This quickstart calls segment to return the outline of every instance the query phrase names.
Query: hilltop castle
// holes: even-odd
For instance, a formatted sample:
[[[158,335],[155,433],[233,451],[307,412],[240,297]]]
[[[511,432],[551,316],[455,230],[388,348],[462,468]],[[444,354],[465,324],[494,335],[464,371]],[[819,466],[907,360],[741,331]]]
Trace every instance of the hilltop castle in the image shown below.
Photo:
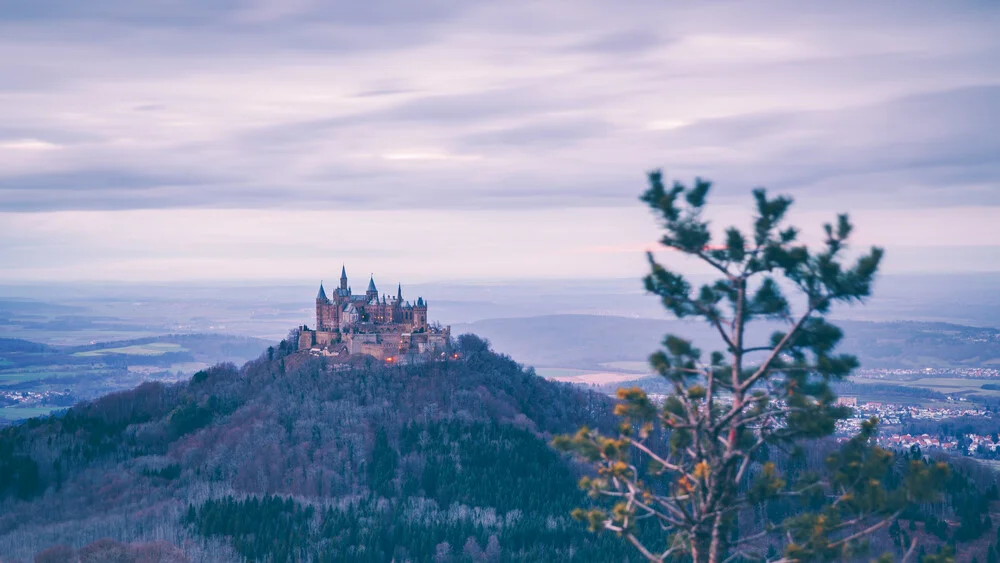
[[[333,290],[328,297],[322,282],[316,300],[316,327],[313,331],[304,326],[300,329],[299,350],[315,350],[335,355],[366,354],[392,362],[410,360],[415,356],[444,351],[450,339],[450,328],[428,325],[427,302],[420,296],[414,304],[403,300],[401,284],[395,296],[380,295],[372,276],[364,294],[354,294],[348,284],[346,267],[342,267],[339,287]]]

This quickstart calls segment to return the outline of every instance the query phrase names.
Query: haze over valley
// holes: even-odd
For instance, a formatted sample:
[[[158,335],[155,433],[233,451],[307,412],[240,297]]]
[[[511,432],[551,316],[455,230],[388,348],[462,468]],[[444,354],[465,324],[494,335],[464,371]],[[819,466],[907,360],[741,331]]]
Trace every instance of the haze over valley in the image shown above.
[[[231,287],[201,284],[75,284],[5,286],[0,301],[0,337],[42,345],[37,352],[18,351],[25,343],[4,342],[6,358],[0,366],[0,391],[7,393],[37,393],[43,396],[6,401],[0,409],[0,420],[10,421],[67,407],[75,402],[152,379],[173,381],[220,362],[240,363],[258,357],[267,347],[284,338],[292,327],[313,324],[308,297],[315,289],[303,284],[266,286],[238,282]],[[450,282],[407,286],[407,293],[420,293],[433,303],[437,319],[458,334],[472,332],[490,340],[494,348],[548,378],[604,387],[613,393],[614,384],[639,381],[650,373],[646,358],[667,332],[682,333],[709,350],[712,331],[695,322],[671,320],[637,280]],[[1000,350],[993,322],[1000,314],[1000,299],[992,289],[1000,284],[1000,274],[926,275],[883,277],[876,297],[868,305],[838,312],[847,336],[845,350],[859,355],[865,370],[901,370],[915,375],[925,370],[962,370],[973,379],[991,379],[1000,367]],[[995,394],[974,388],[964,394]]]

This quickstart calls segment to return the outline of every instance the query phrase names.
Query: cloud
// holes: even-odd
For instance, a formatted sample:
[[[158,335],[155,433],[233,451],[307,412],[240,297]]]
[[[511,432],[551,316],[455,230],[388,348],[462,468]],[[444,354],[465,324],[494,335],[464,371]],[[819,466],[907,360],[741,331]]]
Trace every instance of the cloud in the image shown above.
[[[741,192],[749,181],[805,194],[813,187],[859,193],[853,178],[875,176],[890,190],[916,190],[909,204],[936,204],[935,186],[948,186],[965,201],[995,202],[983,189],[996,182],[991,157],[997,134],[984,126],[995,116],[999,42],[987,33],[998,12],[973,5],[939,26],[934,8],[923,5],[904,14],[851,3],[819,13],[780,7],[752,11],[732,3],[637,4],[628,11],[612,11],[599,3],[580,3],[573,9],[523,4],[377,3],[363,6],[302,1],[293,3],[155,2],[142,4],[54,2],[25,3],[6,13],[0,47],[7,84],[21,84],[2,95],[8,143],[32,139],[60,146],[59,159],[0,160],[0,209],[267,206],[272,194],[288,205],[383,205],[385,200],[356,194],[426,191],[403,199],[409,204],[463,208],[481,205],[632,205],[644,171],[660,165],[679,175],[702,174],[718,178],[722,194]],[[22,185],[50,181],[54,173],[67,196],[56,201],[25,191]],[[94,170],[136,183],[94,189]],[[398,155],[417,155],[440,166],[400,168]],[[146,181],[178,173],[206,181]],[[19,63],[30,50],[32,66]]]
[[[915,182],[928,189],[947,190],[954,194],[971,185],[997,182],[1000,165],[1000,133],[991,123],[991,116],[1000,115],[1000,88],[999,84],[935,92],[890,100],[870,105],[829,110],[771,113],[704,120],[656,134],[664,145],[685,146],[690,150],[699,148],[731,151],[729,157],[710,152],[687,162],[689,166],[712,172],[729,181],[740,177],[754,178],[780,189],[795,189],[807,195],[813,187],[837,185],[837,196],[855,195],[871,187],[840,180],[869,175],[883,175],[883,180],[893,178],[882,189],[913,189]]]
[[[28,138],[24,139],[15,139],[4,141],[0,141],[0,150],[32,151],[47,150],[51,150],[60,148],[58,144],[53,143],[37,139]]]
[[[476,155],[451,154],[444,152],[412,151],[400,151],[398,152],[390,152],[380,155],[382,159],[389,160],[477,160],[483,157]]]
[[[982,2],[844,2],[809,5],[793,2],[597,2],[351,2],[196,0],[111,1],[35,0],[14,2],[0,18],[0,212],[47,214],[78,210],[261,210],[414,211],[403,231],[420,227],[419,210],[454,217],[485,210],[546,214],[567,209],[635,209],[647,170],[663,167],[671,177],[715,179],[714,199],[724,205],[744,204],[750,188],[761,185],[794,195],[801,206],[812,209],[904,210],[962,206],[1000,207],[1000,133],[993,125],[1000,116],[1000,6]],[[645,241],[595,241],[595,248],[627,248]]]
[[[205,205],[204,195],[199,196],[209,180],[180,175],[159,175],[107,170],[75,170],[70,172],[20,175],[0,178],[0,196],[4,209],[11,211],[33,211],[79,209],[125,209],[159,207],[175,207],[175,200],[179,195],[195,206]]]
[[[432,0],[415,5],[404,0],[395,0],[366,3],[333,3],[310,0],[188,0],[177,1],[159,0],[135,3],[123,3],[116,0],[92,0],[84,4],[73,0],[15,0],[6,7],[0,20],[16,22],[42,22],[87,20],[146,26],[175,25],[179,26],[254,23],[284,19],[326,19],[358,25],[372,25],[398,21],[428,21],[446,17],[460,7],[457,3]]]
[[[589,118],[545,118],[518,125],[503,126],[474,133],[463,138],[461,144],[470,146],[523,148],[536,151],[540,148],[552,148],[559,145],[564,146],[599,137],[610,132],[614,125],[604,120]]]

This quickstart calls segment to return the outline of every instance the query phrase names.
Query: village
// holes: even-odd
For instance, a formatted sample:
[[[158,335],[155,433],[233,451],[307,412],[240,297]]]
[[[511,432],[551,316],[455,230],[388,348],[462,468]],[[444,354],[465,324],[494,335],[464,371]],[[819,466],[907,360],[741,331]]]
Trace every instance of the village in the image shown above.
[[[838,401],[841,405],[850,406],[853,410],[852,417],[838,422],[836,433],[838,439],[844,440],[858,433],[863,422],[876,416],[882,427],[895,427],[909,421],[923,420],[940,422],[967,417],[984,418],[990,419],[993,414],[990,410],[970,404],[964,405],[934,407],[873,401],[859,401],[854,397],[842,397]],[[985,435],[966,433],[961,435],[961,439],[956,436],[946,436],[942,433],[934,435],[927,434],[913,435],[906,433],[891,432],[879,434],[876,439],[880,446],[895,449],[918,447],[922,450],[934,449],[945,450],[954,450],[963,449],[965,454],[971,455],[993,453],[1000,447],[1000,440],[997,434]]]

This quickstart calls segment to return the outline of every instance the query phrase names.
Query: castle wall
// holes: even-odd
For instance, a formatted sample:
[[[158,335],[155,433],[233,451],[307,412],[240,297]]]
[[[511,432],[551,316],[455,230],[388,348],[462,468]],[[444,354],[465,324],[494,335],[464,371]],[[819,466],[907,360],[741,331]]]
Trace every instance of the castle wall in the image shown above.
[[[332,342],[336,340],[340,333],[328,331],[316,331],[316,346],[321,348],[325,347]]]
[[[376,346],[379,342],[378,335],[373,333],[345,333],[343,336],[343,341],[348,347],[351,354],[363,354],[366,346]]]
[[[384,352],[384,349],[382,345],[378,343],[361,343],[359,353],[372,356],[379,360],[383,360],[387,357]]]
[[[299,333],[298,350],[306,350],[311,348],[314,334],[314,331],[302,330]]]
[[[339,332],[331,331],[309,330],[301,330],[299,334],[298,347],[299,350],[305,350],[313,348],[325,348],[332,342],[337,341],[340,336]]]

